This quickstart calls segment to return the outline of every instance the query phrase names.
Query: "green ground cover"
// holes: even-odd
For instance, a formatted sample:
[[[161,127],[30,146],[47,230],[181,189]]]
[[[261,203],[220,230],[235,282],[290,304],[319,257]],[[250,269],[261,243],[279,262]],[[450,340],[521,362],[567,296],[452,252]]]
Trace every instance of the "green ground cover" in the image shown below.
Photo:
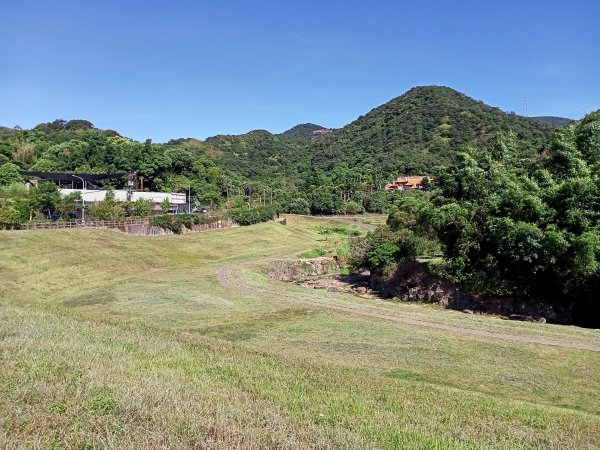
[[[9,448],[599,448],[600,435],[600,352],[487,338],[359,316],[296,301],[302,299],[465,327],[472,329],[600,345],[600,332],[572,327],[509,322],[492,317],[471,316],[428,306],[360,298],[347,294],[318,291],[270,280],[260,269],[274,256],[296,254],[318,248],[327,251],[341,245],[338,238],[323,239],[322,226],[341,226],[314,218],[289,216],[287,226],[271,223],[224,231],[148,238],[130,237],[115,232],[87,230],[0,232],[0,447]],[[246,290],[237,290],[219,283],[217,273],[224,264],[235,268],[229,276]]]

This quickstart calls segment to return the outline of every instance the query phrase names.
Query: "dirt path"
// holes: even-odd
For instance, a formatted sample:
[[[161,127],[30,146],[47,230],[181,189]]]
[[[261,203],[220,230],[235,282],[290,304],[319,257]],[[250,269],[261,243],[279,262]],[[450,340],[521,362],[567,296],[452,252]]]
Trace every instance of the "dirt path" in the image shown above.
[[[220,268],[217,275],[219,281],[222,285],[239,292],[269,298],[277,299],[281,301],[291,301],[295,303],[323,308],[354,315],[375,318],[415,326],[493,339],[505,340],[524,343],[545,345],[600,352],[600,346],[590,344],[551,339],[538,337],[487,331],[463,327],[436,322],[429,322],[384,312],[369,311],[351,306],[344,306],[311,299],[298,295],[286,293],[285,298],[278,299],[276,292],[263,289],[244,286],[237,281],[233,275],[235,269],[242,265],[228,265]]]

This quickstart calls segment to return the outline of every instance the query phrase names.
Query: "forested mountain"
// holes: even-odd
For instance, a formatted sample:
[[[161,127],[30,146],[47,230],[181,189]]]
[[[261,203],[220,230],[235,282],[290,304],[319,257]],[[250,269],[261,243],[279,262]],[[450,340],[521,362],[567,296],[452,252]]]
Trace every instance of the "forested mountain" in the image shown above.
[[[252,180],[264,180],[293,175],[295,164],[302,152],[303,144],[294,139],[279,135],[274,135],[264,130],[255,130],[242,135],[220,135],[208,138],[205,142],[210,147],[220,152],[219,162],[226,169],[237,172],[245,178]]]
[[[61,120],[40,124],[30,130],[0,127],[0,162],[9,161],[14,167],[4,169],[7,180],[14,180],[18,169],[97,173],[135,170],[145,178],[144,187],[151,190],[174,191],[190,190],[201,204],[222,204],[233,195],[259,196],[264,202],[265,191],[283,204],[303,205],[299,210],[325,213],[366,208],[376,209],[370,199],[388,181],[400,175],[414,173],[435,174],[440,166],[454,165],[457,151],[466,144],[485,145],[499,133],[512,132],[522,156],[531,156],[549,141],[553,127],[534,120],[503,112],[446,87],[429,86],[415,88],[377,108],[341,129],[331,131],[316,139],[311,139],[313,132],[323,128],[315,124],[303,124],[277,135],[259,129],[242,135],[217,135],[204,141],[193,138],[174,139],[165,144],[156,144],[149,140],[138,142],[119,135],[116,131],[99,129],[87,120]]]
[[[498,132],[514,132],[524,150],[532,152],[547,141],[551,134],[552,127],[534,120],[507,113],[478,101],[447,87],[428,86],[415,88],[362,116],[342,129],[336,130],[313,143],[313,165],[328,170],[340,163],[345,163],[350,167],[358,167],[369,164],[385,173],[417,173],[431,172],[432,166],[451,164],[456,151],[466,143],[486,143]]]
[[[313,136],[313,132],[326,128],[322,126],[310,123],[306,123],[297,125],[286,131],[280,134],[282,136],[295,139],[306,141],[310,140]]]
[[[531,117],[532,119],[542,123],[550,125],[557,128],[563,127],[573,122],[573,119],[566,118],[562,117],[550,116],[539,116],[535,117]]]

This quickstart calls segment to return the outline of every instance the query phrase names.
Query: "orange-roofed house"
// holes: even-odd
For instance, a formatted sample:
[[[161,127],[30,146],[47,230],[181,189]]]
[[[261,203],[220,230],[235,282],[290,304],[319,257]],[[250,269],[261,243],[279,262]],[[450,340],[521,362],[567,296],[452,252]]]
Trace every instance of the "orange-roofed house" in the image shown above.
[[[390,183],[385,186],[385,189],[391,191],[401,191],[409,189],[423,189],[422,184],[426,178],[430,183],[432,180],[432,178],[428,176],[408,176],[406,177],[401,177]]]

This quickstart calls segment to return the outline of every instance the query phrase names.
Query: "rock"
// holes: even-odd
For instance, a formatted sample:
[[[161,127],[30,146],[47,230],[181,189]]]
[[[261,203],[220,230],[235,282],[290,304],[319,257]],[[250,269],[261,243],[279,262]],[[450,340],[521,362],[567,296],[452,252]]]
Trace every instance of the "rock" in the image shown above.
[[[471,310],[469,309],[466,309],[462,310],[463,313],[468,314],[473,314],[475,313]]]
[[[326,290],[329,292],[338,292],[339,289],[335,287],[328,287]]]
[[[527,321],[529,320],[529,317],[525,315],[517,314],[512,314],[508,316],[510,320]]]
[[[545,318],[544,317],[540,317],[537,321],[539,323],[545,323],[547,322]]]
[[[357,287],[356,289],[355,287],[355,292],[358,293],[362,294],[367,293],[367,288],[365,287]]]

